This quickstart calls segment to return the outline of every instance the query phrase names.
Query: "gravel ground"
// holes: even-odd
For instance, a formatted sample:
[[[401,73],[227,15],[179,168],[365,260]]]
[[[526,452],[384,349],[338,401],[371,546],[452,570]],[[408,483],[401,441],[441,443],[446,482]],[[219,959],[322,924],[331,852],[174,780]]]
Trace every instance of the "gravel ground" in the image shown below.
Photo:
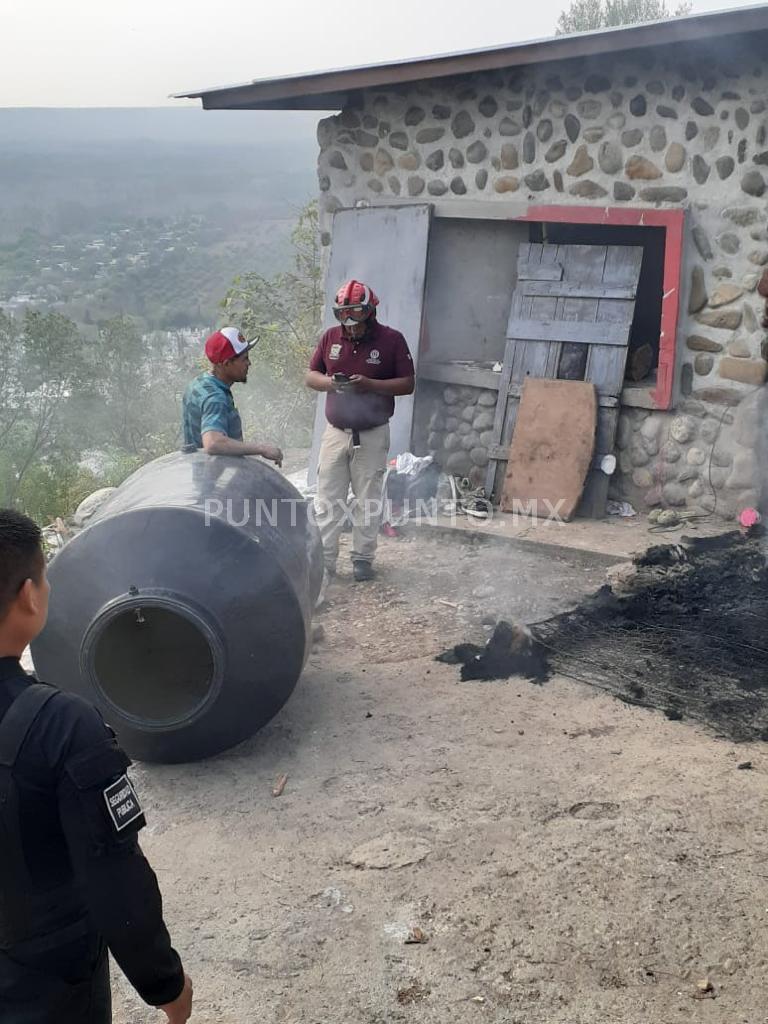
[[[478,1021],[525,1024],[634,1024],[700,1021],[723,1024],[768,1021],[764,982],[768,895],[764,781],[768,760],[763,744],[737,746],[654,712],[630,708],[584,685],[557,678],[540,687],[524,682],[458,683],[458,668],[435,663],[433,656],[454,643],[487,636],[493,615],[531,622],[564,609],[601,583],[609,560],[513,544],[465,544],[417,536],[382,544],[378,581],[358,586],[350,581],[346,564],[318,621],[325,628],[293,697],[273,722],[252,740],[211,761],[185,766],[135,766],[134,773],[150,819],[142,842],[162,882],[169,928],[196,986],[195,1021],[203,1024],[367,1024]],[[141,1004],[115,969],[115,1024],[142,1024],[159,1016]],[[272,796],[279,775],[288,775],[282,796]]]

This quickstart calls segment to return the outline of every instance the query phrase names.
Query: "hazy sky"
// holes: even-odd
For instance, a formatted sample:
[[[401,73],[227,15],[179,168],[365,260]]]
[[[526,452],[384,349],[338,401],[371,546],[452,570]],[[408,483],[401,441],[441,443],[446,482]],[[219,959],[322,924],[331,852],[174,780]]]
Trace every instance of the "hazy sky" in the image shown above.
[[[364,0],[216,0],[204,3],[199,0],[0,0],[0,38],[3,44],[0,65],[0,106],[155,106],[179,103],[168,99],[170,93],[242,82],[259,78],[500,44],[553,35],[558,14],[569,0],[462,0],[385,0],[375,6]],[[743,0],[693,0],[694,13],[746,6]]]

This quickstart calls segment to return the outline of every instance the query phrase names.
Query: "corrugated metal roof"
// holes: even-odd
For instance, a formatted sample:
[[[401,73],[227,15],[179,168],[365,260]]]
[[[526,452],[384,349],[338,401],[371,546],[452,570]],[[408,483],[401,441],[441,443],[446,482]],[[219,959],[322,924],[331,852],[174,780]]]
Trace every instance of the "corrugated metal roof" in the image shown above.
[[[675,44],[717,40],[730,36],[768,30],[768,4],[618,28],[505,45],[497,47],[276,78],[256,80],[243,84],[196,90],[178,94],[173,98],[200,98],[205,109],[306,109],[329,110],[342,108],[350,96],[363,90],[491,70],[566,60]]]

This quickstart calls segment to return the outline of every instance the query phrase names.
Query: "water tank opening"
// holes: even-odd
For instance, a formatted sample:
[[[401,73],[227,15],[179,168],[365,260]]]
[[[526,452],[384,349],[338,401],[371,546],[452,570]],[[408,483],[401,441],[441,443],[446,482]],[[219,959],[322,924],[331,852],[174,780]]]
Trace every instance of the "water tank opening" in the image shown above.
[[[182,721],[204,704],[214,684],[216,665],[213,649],[201,626],[186,615],[166,607],[135,605],[110,617],[91,646],[91,668],[95,682],[107,699],[125,715],[145,722],[166,725]]]

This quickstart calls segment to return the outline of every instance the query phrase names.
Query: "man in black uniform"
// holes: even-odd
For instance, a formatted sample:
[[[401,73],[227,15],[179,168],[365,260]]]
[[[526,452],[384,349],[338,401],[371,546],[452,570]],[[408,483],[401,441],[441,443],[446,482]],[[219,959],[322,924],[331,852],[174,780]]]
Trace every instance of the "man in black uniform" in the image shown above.
[[[19,658],[46,623],[49,590],[39,528],[17,512],[0,509],[0,1024],[109,1024],[111,1018],[108,949],[142,998],[165,1012],[170,1024],[183,1024],[191,1015],[192,988],[166,930],[156,878],[138,845],[137,834],[146,821],[126,770],[130,762],[97,711],[82,699],[37,682],[22,670]]]

